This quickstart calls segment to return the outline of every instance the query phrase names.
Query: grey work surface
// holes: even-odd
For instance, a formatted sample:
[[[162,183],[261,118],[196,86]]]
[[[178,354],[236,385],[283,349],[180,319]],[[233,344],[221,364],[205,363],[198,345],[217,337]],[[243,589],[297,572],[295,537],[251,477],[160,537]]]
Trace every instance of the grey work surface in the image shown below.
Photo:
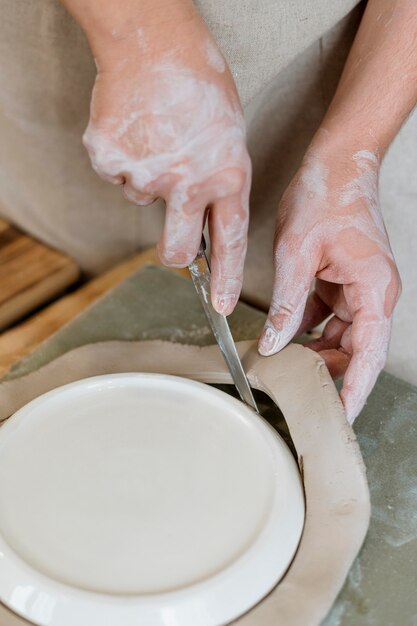
[[[355,429],[367,468],[372,502],[372,519],[367,539],[332,610],[322,626],[417,626],[417,440],[416,436],[417,388],[383,372],[366,406],[355,423]],[[162,339],[188,344],[207,345],[214,342],[196,294],[191,282],[160,268],[146,267],[129,278],[48,340],[14,368],[7,378],[18,377],[36,369],[72,348],[103,340],[139,340]],[[254,339],[260,334],[265,318],[264,314],[240,303],[229,321],[236,340]],[[285,435],[279,412],[271,403],[262,403],[261,410],[264,416]]]

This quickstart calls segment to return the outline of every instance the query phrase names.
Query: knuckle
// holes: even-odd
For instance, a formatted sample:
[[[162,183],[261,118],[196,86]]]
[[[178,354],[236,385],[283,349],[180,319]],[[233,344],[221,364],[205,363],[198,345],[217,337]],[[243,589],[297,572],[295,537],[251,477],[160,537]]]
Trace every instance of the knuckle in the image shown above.
[[[88,153],[93,168],[98,175],[111,182],[113,177],[113,179],[122,177],[121,164],[117,149],[113,142],[111,137],[103,129],[92,128],[89,124],[82,138],[82,142]]]
[[[89,133],[88,129],[87,129],[82,136],[82,143],[89,153],[91,149],[92,151],[92,144],[91,137]]]
[[[139,193],[136,197],[136,204],[140,206],[148,206],[152,204],[156,201],[157,197],[150,194],[145,194]]]
[[[247,243],[247,239],[244,233],[238,232],[235,236],[231,235],[230,240],[220,245],[220,250],[223,256],[227,258],[241,257],[242,251],[246,250]]]
[[[155,200],[154,196],[143,192],[132,186],[127,183],[125,183],[123,187],[123,195],[128,201],[140,206],[146,206],[152,204]]]
[[[242,284],[242,280],[241,276],[237,273],[227,273],[220,270],[222,269],[218,269],[214,274],[213,279],[216,283],[219,289],[226,293],[234,293],[240,291]]]
[[[243,265],[247,247],[246,238],[242,237],[228,243],[219,243],[212,248],[212,256],[223,268],[224,272],[228,271],[229,272],[235,270],[240,270]]]
[[[101,149],[101,135],[98,135],[97,131],[92,131],[87,129],[82,138],[82,142],[87,151],[91,161],[92,167],[99,173],[107,173],[107,163],[106,150]]]
[[[87,127],[82,137],[82,142],[84,146],[90,154],[98,152],[99,150],[100,143],[104,140],[105,136],[103,132],[99,129],[94,126],[90,122]]]
[[[248,174],[245,168],[241,165],[235,165],[224,170],[216,176],[213,181],[215,189],[215,196],[218,198],[233,196],[241,192],[245,185],[248,177]]]
[[[180,250],[173,248],[168,245],[162,244],[158,244],[158,252],[162,263],[169,267],[185,267],[189,265],[193,260],[195,256],[194,251],[186,250]]]
[[[274,250],[281,246],[285,246],[294,239],[297,237],[294,235],[291,227],[282,216],[278,210],[277,219],[275,224],[274,235]]]
[[[275,315],[279,315],[281,317],[290,317],[294,314],[295,310],[293,306],[288,304],[280,303],[281,304],[276,304],[274,308],[275,310]]]
[[[182,252],[177,252],[167,251],[164,256],[162,260],[165,265],[173,267],[185,267],[189,265],[193,260],[193,256]]]
[[[82,142],[84,146],[88,149],[92,146],[94,142],[94,138],[96,134],[96,129],[94,125],[92,124],[91,119],[90,120],[83,134],[82,138]]]
[[[271,318],[274,324],[279,326],[283,320],[291,318],[295,315],[296,311],[296,307],[293,303],[287,302],[280,300],[273,299],[271,303]]]
[[[129,185],[125,184],[123,187],[123,195],[128,201],[133,203],[137,203],[137,197],[135,192]]]

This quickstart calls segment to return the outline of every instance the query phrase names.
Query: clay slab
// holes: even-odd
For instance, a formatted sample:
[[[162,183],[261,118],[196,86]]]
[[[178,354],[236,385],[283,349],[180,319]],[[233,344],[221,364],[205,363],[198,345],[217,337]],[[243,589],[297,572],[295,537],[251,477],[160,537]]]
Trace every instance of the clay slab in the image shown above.
[[[258,356],[256,342],[240,342],[238,348],[252,386],[267,393],[282,410],[299,457],[306,499],[306,519],[299,547],[286,575],[267,597],[235,622],[241,626],[273,626],[278,618],[288,626],[315,626],[323,620],[336,598],[365,537],[369,521],[369,495],[363,462],[352,429],[346,422],[342,406],[333,382],[322,360],[313,351],[292,344],[275,356],[266,359]],[[69,352],[35,372],[0,385],[0,418],[5,419],[28,401],[57,386],[89,376],[127,371],[163,372],[210,383],[231,383],[230,378],[217,347],[200,348],[156,341],[134,342],[110,341],[87,346]],[[9,626],[21,623],[9,613],[4,621]]]

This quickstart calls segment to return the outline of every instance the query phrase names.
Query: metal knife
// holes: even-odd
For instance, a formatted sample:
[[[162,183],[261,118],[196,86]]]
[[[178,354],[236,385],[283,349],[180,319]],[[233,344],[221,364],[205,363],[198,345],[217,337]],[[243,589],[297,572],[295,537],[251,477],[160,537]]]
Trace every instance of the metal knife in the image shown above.
[[[255,401],[247,378],[238,354],[226,317],[218,313],[211,304],[210,291],[211,274],[209,264],[206,255],[206,245],[203,237],[198,254],[193,262],[189,265],[189,269],[194,285],[199,296],[206,316],[229,370],[235,385],[242,400],[244,402],[257,412],[259,411]]]

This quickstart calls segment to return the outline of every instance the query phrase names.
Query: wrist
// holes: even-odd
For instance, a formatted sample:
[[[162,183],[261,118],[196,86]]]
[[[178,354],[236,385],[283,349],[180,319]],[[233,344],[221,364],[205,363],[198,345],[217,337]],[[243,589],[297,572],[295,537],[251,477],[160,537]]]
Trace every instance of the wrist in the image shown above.
[[[370,195],[376,199],[378,191],[378,183],[381,161],[377,145],[374,140],[366,141],[362,137],[356,138],[351,136],[347,133],[334,132],[325,128],[320,127],[313,139],[303,159],[302,166],[309,174],[304,180],[309,181],[311,175],[316,179],[321,180],[327,196],[332,199],[331,204],[333,214],[343,214],[351,211],[351,202],[346,202],[347,198],[355,200],[360,197],[366,198]],[[360,203],[355,208],[367,206]]]
[[[131,0],[121,9],[120,0],[62,0],[85,32],[94,56],[100,68],[128,59],[133,55],[137,57],[140,52],[146,54],[149,42],[153,43],[159,41],[162,48],[165,39],[181,24],[194,21],[198,16],[192,0]]]
[[[324,130],[327,135],[324,143],[332,145],[336,149],[353,152],[360,150],[366,150],[375,154],[381,162],[388,148],[398,131],[401,124],[399,115],[398,117],[391,108],[392,116],[384,103],[372,107],[369,99],[356,97],[352,93],[349,98],[342,94],[336,94],[319,128]],[[320,146],[322,137],[317,137]]]
[[[307,155],[313,154],[330,164],[342,163],[351,163],[353,156],[361,152],[369,154],[375,162],[375,166],[379,168],[386,149],[382,147],[378,138],[373,134],[372,129],[363,129],[359,133],[357,129],[351,131],[349,127],[342,124],[338,124],[326,123],[325,119],[322,124],[314,136],[310,144]]]

